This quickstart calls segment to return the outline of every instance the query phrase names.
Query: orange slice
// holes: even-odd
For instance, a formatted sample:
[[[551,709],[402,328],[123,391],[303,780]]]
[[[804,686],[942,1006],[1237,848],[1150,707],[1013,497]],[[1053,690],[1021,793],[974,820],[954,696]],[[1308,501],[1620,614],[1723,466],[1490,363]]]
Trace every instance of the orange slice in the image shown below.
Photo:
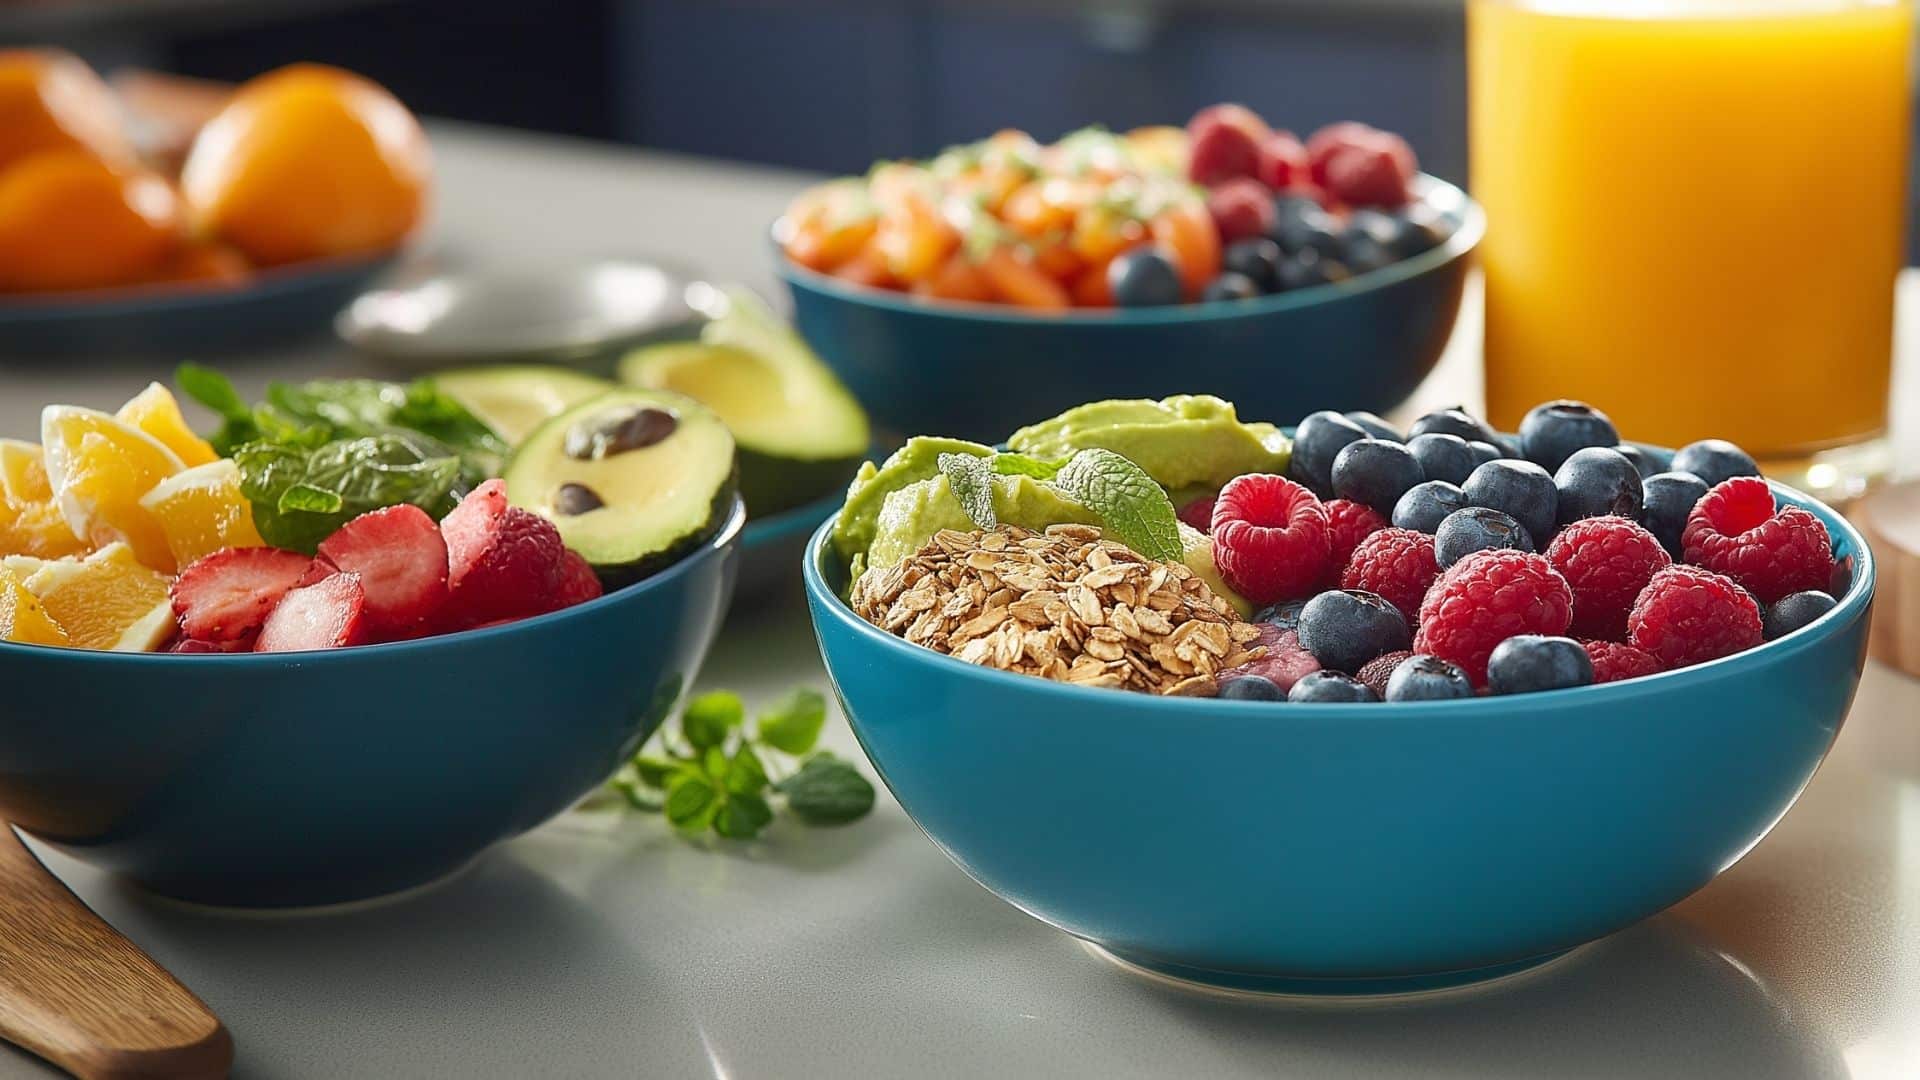
[[[193,432],[187,423],[175,398],[167,388],[155,381],[119,409],[116,418],[146,433],[168,448],[189,468],[217,461],[218,456],[210,444]]]
[[[170,578],[141,565],[128,545],[114,542],[82,560],[70,558],[45,562],[22,583],[76,647],[116,651],[154,651],[174,635],[175,625],[169,590]]]
[[[224,548],[262,546],[264,541],[253,524],[251,505],[241,490],[239,468],[229,459],[219,459],[181,472],[160,482],[140,499],[140,505],[160,523],[176,565],[183,568],[203,556]]]
[[[15,439],[0,439],[0,499],[22,503],[50,499],[51,491],[46,475],[41,447],[37,444]]]
[[[19,579],[7,569],[0,567],[0,640],[31,644],[66,646],[70,644],[70,639],[63,629],[49,617],[40,601],[24,588]]]
[[[152,436],[107,414],[73,406],[49,406],[42,413],[42,441],[48,478],[55,500],[74,534],[100,547],[120,540],[129,544],[139,561],[155,569],[172,572],[176,568],[163,527],[138,501],[160,481],[182,470],[181,458]]]

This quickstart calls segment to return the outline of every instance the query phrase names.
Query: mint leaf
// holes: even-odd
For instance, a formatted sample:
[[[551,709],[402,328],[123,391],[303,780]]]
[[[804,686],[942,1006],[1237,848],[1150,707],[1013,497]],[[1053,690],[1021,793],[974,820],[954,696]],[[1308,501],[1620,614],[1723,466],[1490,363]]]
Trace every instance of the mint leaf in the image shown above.
[[[706,749],[702,759],[702,766],[708,778],[717,787],[724,787],[731,769],[730,762],[722,746],[711,746]]]
[[[948,480],[950,489],[971,522],[979,529],[988,530],[996,528],[998,524],[993,505],[992,468],[985,459],[964,454],[942,453],[937,458],[938,469]]]
[[[631,808],[645,812],[660,812],[664,806],[664,799],[658,794],[624,777],[617,777],[609,783]]]
[[[686,706],[681,719],[682,731],[690,745],[699,750],[721,746],[729,732],[743,721],[745,713],[744,705],[739,696],[727,691],[714,691],[694,697]]]
[[[216,370],[192,363],[182,363],[175,370],[175,382],[183,393],[206,407],[227,421],[251,421],[252,411],[227,377]]]
[[[726,791],[735,794],[756,794],[768,787],[769,779],[758,756],[750,745],[742,744],[735,752],[730,762],[725,781]]]
[[[873,786],[851,765],[828,754],[817,754],[807,760],[798,772],[776,787],[786,797],[788,808],[805,822],[817,825],[845,824],[866,815],[872,808],[875,798]]]
[[[998,453],[990,461],[994,472],[1003,475],[1022,475],[1050,481],[1057,475],[1065,463],[1064,461],[1049,461],[1017,453]]]
[[[1147,558],[1159,561],[1179,561],[1183,556],[1176,513],[1166,493],[1143,469],[1122,455],[1102,448],[1086,448],[1075,454],[1051,482],[1055,488],[1098,515],[1110,536]]]
[[[636,776],[640,783],[650,788],[661,789],[665,787],[672,773],[679,768],[679,763],[666,759],[643,754],[635,757],[632,762]]]
[[[677,775],[669,785],[663,809],[667,820],[677,828],[696,830],[705,828],[717,811],[719,799],[718,792],[706,778],[688,770]]]
[[[827,717],[824,695],[807,687],[796,690],[770,713],[759,718],[757,725],[757,738],[763,743],[787,754],[801,756],[814,748]]]
[[[713,827],[718,834],[726,838],[746,840],[755,838],[772,820],[773,812],[766,800],[757,794],[745,793],[729,793],[713,818]]]

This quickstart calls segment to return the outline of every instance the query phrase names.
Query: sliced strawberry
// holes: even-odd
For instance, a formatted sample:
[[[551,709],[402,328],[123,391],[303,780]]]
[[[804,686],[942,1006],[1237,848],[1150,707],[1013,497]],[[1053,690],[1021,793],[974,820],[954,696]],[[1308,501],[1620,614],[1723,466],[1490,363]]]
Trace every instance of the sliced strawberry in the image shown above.
[[[303,587],[317,583],[334,574],[339,572],[340,568],[323,556],[316,556],[311,562],[307,570],[298,582],[296,587]]]
[[[467,628],[491,621],[524,617],[553,610],[565,547],[555,526],[543,517],[506,504],[504,484],[491,479],[468,495],[440,524],[448,552],[450,600],[447,621],[449,628]]]
[[[196,560],[178,575],[171,588],[174,609],[183,637],[210,642],[242,641],[257,632],[286,592],[300,584],[312,561],[306,555],[269,547],[226,548]]]
[[[193,654],[214,653],[227,653],[251,651],[254,643],[251,639],[241,639],[236,641],[214,642],[184,637],[176,640],[166,651],[173,653]]]
[[[255,645],[256,652],[292,652],[346,647],[367,642],[366,595],[357,573],[345,572],[329,576],[318,583],[289,591],[268,617]]]
[[[358,573],[365,594],[368,631],[374,640],[387,641],[417,637],[430,632],[449,599],[447,545],[436,522],[417,506],[402,504],[366,513],[348,522],[319,545],[316,567],[324,561],[337,571]]]
[[[559,581],[555,596],[555,610],[598,598],[604,593],[597,574],[587,560],[571,549],[566,549],[563,554]]]

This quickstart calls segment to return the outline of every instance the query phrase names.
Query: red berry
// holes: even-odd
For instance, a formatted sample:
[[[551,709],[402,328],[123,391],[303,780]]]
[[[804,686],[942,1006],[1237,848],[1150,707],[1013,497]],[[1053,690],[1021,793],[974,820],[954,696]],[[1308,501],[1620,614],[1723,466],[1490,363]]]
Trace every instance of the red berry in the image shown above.
[[[402,640],[431,632],[449,598],[447,546],[435,521],[416,505],[400,504],[364,514],[348,522],[319,545],[316,568],[324,562],[336,570],[357,573],[366,597],[366,616],[371,637],[381,641]]]
[[[1204,533],[1210,533],[1212,525],[1212,517],[1215,501],[1214,497],[1202,497],[1184,504],[1177,512],[1177,517],[1184,523]]]
[[[1619,516],[1598,516],[1573,522],[1559,532],[1545,551],[1548,561],[1568,582],[1574,597],[1573,635],[1619,642],[1625,637],[1627,613],[1654,573],[1671,564],[1671,559],[1655,537],[1636,522]]]
[[[1331,563],[1330,531],[1326,509],[1310,491],[1286,478],[1268,474],[1249,474],[1231,480],[1219,493],[1212,512],[1213,557],[1228,585],[1257,607],[1307,595],[1315,590]]]
[[[1580,642],[1593,662],[1595,683],[1605,683],[1655,674],[1663,670],[1658,658],[1632,645],[1614,641],[1587,640]]]
[[[1369,536],[1388,527],[1389,522],[1369,506],[1346,499],[1333,499],[1324,503],[1329,522],[1330,550],[1330,578],[1338,578],[1358,545]]]
[[[440,524],[449,558],[449,623],[458,629],[496,620],[519,618],[552,610],[565,547],[556,528],[545,518],[506,503],[504,485],[497,479],[488,481],[468,495]]]
[[[1293,133],[1283,130],[1274,130],[1258,144],[1255,177],[1273,193],[1290,190],[1298,183],[1311,182],[1307,149]]]
[[[1772,603],[1793,592],[1827,589],[1831,578],[1833,562],[1830,537],[1823,523],[1809,511],[1793,506],[1778,509],[1769,484],[1757,477],[1734,477],[1714,487],[1694,505],[1681,536],[1685,561],[1731,577],[1763,603]]]
[[[1403,170],[1399,159],[1390,149],[1374,146],[1340,148],[1328,159],[1324,184],[1331,197],[1348,206],[1397,208],[1406,204],[1411,197],[1412,173]]]
[[[183,636],[213,643],[243,641],[258,633],[277,603],[302,581],[312,562],[306,555],[269,547],[227,548],[200,558],[180,573],[171,586],[173,606]]]
[[[1763,635],[1762,615],[1753,597],[1731,579],[1698,566],[1673,565],[1656,573],[1636,601],[1628,617],[1628,642],[1655,657],[1664,667],[1675,668],[1727,656],[1761,644]]]
[[[173,653],[195,654],[245,652],[253,649],[252,639],[216,642],[187,637],[177,638],[166,651]]]
[[[1389,601],[1413,622],[1418,617],[1422,601],[1439,572],[1433,537],[1410,529],[1386,528],[1367,536],[1353,551],[1341,575],[1340,588],[1374,592]]]
[[[1319,660],[1299,645],[1297,632],[1292,630],[1281,631],[1268,624],[1262,624],[1262,633],[1258,643],[1267,647],[1264,654],[1237,667],[1220,673],[1223,678],[1230,675],[1247,674],[1259,675],[1270,680],[1283,692],[1290,690],[1294,683],[1307,674],[1322,669]]]
[[[1256,172],[1259,145],[1269,132],[1267,125],[1259,116],[1243,106],[1235,104],[1221,104],[1202,109],[1187,124],[1190,147],[1188,176],[1195,183],[1209,187],[1237,177],[1252,177]]]
[[[369,640],[365,615],[366,598],[357,574],[346,572],[332,575],[313,585],[293,589],[277,604],[263,626],[255,646],[256,652],[285,652],[338,648],[361,644]]]
[[[1420,624],[1413,643],[1414,651],[1433,655],[1461,666],[1478,686],[1485,683],[1487,662],[1494,648],[1507,638],[1522,634],[1564,636],[1572,618],[1572,593],[1567,583],[1542,556],[1508,548],[1470,553],[1445,571],[1428,591],[1420,609]]]
[[[559,582],[556,590],[555,610],[598,598],[604,593],[597,574],[586,559],[569,548],[563,554]]]
[[[1398,650],[1382,654],[1362,665],[1354,677],[1359,681],[1368,686],[1384,699],[1386,692],[1386,686],[1394,671],[1401,663],[1415,655],[1411,650]]]
[[[1228,244],[1244,239],[1265,236],[1276,222],[1272,194],[1257,180],[1246,176],[1225,181],[1208,193],[1207,206],[1222,242]]]
[[[1385,150],[1394,158],[1396,171],[1409,178],[1418,171],[1417,159],[1408,143],[1400,136],[1357,122],[1348,121],[1331,124],[1317,130],[1308,139],[1306,146],[1311,181],[1323,188],[1328,186],[1329,168],[1332,158],[1341,150],[1352,148]]]

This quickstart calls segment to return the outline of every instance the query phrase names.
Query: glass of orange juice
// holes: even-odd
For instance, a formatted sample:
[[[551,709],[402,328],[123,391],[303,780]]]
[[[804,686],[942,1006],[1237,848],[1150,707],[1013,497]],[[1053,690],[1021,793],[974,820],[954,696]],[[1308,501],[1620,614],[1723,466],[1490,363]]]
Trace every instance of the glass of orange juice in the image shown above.
[[[1606,410],[1628,438],[1674,446],[1709,436],[1732,439],[1774,467],[1828,490],[1849,491],[1873,470],[1886,420],[1891,369],[1894,282],[1905,250],[1913,0],[1470,0],[1469,33],[1471,183],[1490,220],[1481,255],[1486,285],[1485,361],[1490,419],[1511,431],[1531,404],[1557,397],[1581,398]]]

